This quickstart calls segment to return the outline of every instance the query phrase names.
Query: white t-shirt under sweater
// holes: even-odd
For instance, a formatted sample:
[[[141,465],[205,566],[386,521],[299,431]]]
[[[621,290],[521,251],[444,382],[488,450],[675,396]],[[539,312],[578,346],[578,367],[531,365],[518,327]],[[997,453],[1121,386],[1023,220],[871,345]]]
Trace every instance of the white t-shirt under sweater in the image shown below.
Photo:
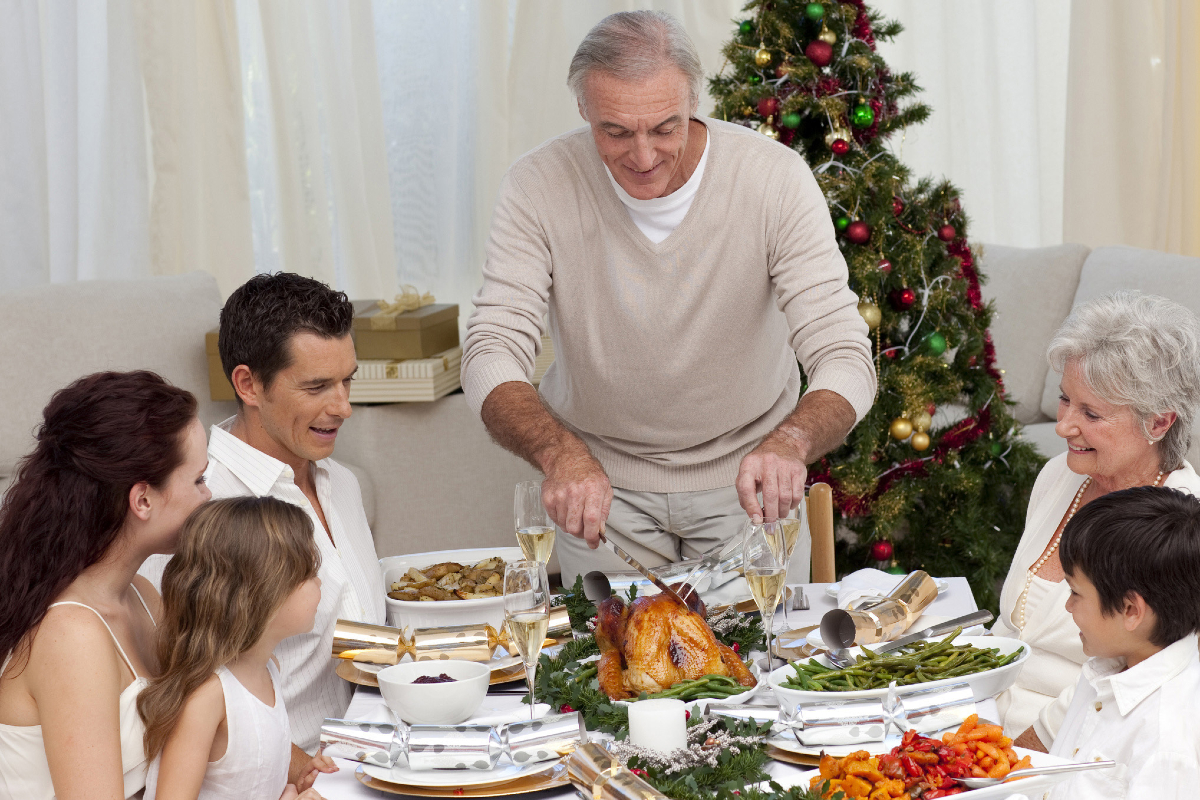
[[[1047,746],[1053,741],[1069,705],[1082,665],[1087,659],[1083,652],[1078,629],[1064,606],[1071,590],[1065,581],[1053,582],[1036,577],[1031,584],[1026,609],[1024,631],[1020,627],[1020,601],[1030,566],[1039,559],[1073,500],[1085,477],[1069,470],[1065,453],[1050,460],[1039,474],[1030,496],[1025,528],[1003,586],[998,617],[991,630],[994,635],[1020,639],[1030,645],[1031,655],[1012,687],[996,698],[1006,735],[1015,738],[1032,725],[1040,740]],[[1166,476],[1163,486],[1184,491],[1200,497],[1200,477],[1186,460],[1182,467]]]
[[[335,621],[340,618],[381,625],[386,621],[384,582],[364,508],[359,483],[351,471],[329,458],[312,463],[317,495],[333,538],[326,533],[314,508],[296,484],[292,468],[228,433],[236,416],[211,427],[208,452],[210,464],[205,476],[214,499],[239,496],[271,496],[303,508],[312,522],[321,563],[318,575],[323,585],[313,631],[283,640],[274,652],[280,663],[294,744],[312,754],[319,744],[320,726],[326,717],[341,717],[351,699],[351,685],[337,676],[331,655]],[[169,556],[152,556],[140,571],[158,587]]]
[[[223,666],[216,671],[221,684],[224,698],[228,736],[225,752],[217,761],[209,762],[197,800],[277,800],[286,788],[291,755],[291,740],[287,709],[280,683],[279,672],[273,661],[269,661],[267,666],[274,694],[274,706],[269,706],[246,689],[230,671]],[[155,800],[161,755],[152,762],[147,776],[144,800]]]
[[[706,164],[682,221],[657,244],[640,229],[615,191],[587,126],[550,140],[519,159],[504,177],[494,212],[483,275],[464,345],[462,381],[469,405],[477,414],[493,389],[506,382],[529,382],[548,318],[556,358],[538,387],[544,402],[591,450],[617,488],[644,492],[693,492],[733,486],[742,458],[795,409],[802,385],[798,360],[808,380],[807,391],[829,390],[846,399],[860,420],[873,403],[876,386],[871,346],[836,238],[826,201],[810,169],[796,151],[741,126],[707,118],[699,120],[707,129]]]
[[[1109,769],[1085,772],[1057,785],[1051,795],[1052,800],[1091,798],[1110,800],[1180,800],[1197,797],[1200,780],[1200,659],[1197,652],[1197,636],[1192,633],[1133,667],[1125,669],[1125,659],[1092,658],[1085,663],[1071,703],[1049,754],[1074,761],[1114,760],[1118,766]]]
[[[695,170],[683,186],[666,196],[644,200],[637,199],[628,194],[613,177],[606,165],[605,170],[617,195],[628,210],[631,218],[640,230],[655,244],[661,243],[681,224],[691,206],[701,182],[708,156],[708,139],[707,134],[704,149]]]

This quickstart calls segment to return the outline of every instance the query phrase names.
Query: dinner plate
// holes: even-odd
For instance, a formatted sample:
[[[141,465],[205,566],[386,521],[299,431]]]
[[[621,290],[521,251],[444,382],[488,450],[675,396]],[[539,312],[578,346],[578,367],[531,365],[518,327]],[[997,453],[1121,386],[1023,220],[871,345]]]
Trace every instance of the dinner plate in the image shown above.
[[[567,786],[569,785],[566,767],[559,762],[553,762],[554,769],[549,772],[540,772],[502,783],[471,787],[433,787],[396,784],[367,775],[363,765],[356,769],[355,776],[358,781],[368,787],[384,792],[413,796],[443,798],[479,798],[507,796],[530,793]]]
[[[970,790],[954,795],[955,800],[1003,800],[1017,793],[1033,798],[1041,797],[1043,792],[1058,783],[1073,777],[1075,773],[1031,776],[1008,783],[997,784],[986,788]],[[901,741],[898,735],[877,744],[868,746],[857,745],[840,747],[826,747],[825,752],[836,757],[841,757],[866,748],[873,756],[888,752]],[[1049,766],[1076,762],[1019,747],[1012,747],[1019,756],[1030,756],[1032,766]],[[803,753],[781,746],[776,740],[784,737],[772,737],[768,742],[769,748],[774,747],[797,755],[801,758],[813,756],[809,750]],[[812,778],[819,774],[819,770],[811,770],[798,777],[797,785],[807,788]],[[842,749],[848,751],[839,754]]]
[[[725,586],[732,587],[730,592],[725,592],[723,586],[719,595],[705,600],[707,611],[711,614],[722,612],[731,606],[741,614],[758,613],[759,609],[742,577]],[[786,585],[784,598],[781,602],[789,602],[794,594],[794,588]],[[710,599],[717,603],[710,606]],[[738,585],[740,581],[740,591]]]
[[[413,770],[398,766],[389,768],[365,764],[360,768],[368,775],[379,780],[408,787],[446,788],[450,789],[491,786],[550,771],[560,765],[560,761],[547,761],[523,765],[501,762],[492,770],[441,769],[429,770]]]
[[[937,578],[934,579],[938,592],[939,596],[943,595],[948,591],[949,585],[947,579]],[[825,591],[826,595],[832,598],[836,599],[840,589],[840,582],[836,582],[829,585]]]
[[[358,685],[378,688],[378,682],[377,675],[379,670],[391,665],[379,665],[360,663],[339,658],[335,671],[338,676],[351,683]],[[493,666],[489,683],[495,685],[523,679],[525,675],[523,663],[518,659],[515,664],[508,664],[504,666]],[[496,660],[502,662],[509,662],[508,658]]]

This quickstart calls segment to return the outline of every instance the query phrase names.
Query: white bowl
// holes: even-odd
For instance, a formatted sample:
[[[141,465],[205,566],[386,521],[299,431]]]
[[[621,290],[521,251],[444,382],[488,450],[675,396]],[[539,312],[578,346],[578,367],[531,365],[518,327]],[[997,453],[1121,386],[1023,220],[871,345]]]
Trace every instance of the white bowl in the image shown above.
[[[898,694],[902,696],[907,693],[945,687],[958,683],[965,683],[969,685],[977,702],[996,696],[1011,686],[1031,654],[1030,646],[1016,639],[987,636],[976,637],[960,635],[954,642],[960,645],[972,645],[981,649],[997,649],[1000,655],[1007,655],[1024,646],[1024,652],[1011,663],[999,668],[963,676],[898,687]],[[881,699],[887,696],[887,688],[880,689],[852,691],[803,691],[783,687],[781,683],[796,672],[789,663],[772,671],[768,677],[768,682],[783,707],[794,708],[799,702],[805,704],[858,699]],[[819,663],[826,664],[830,663],[823,655],[816,657]],[[857,647],[848,651],[853,656],[861,652]],[[935,638],[926,641],[941,641]]]
[[[503,596],[485,599],[418,602],[396,600],[386,597],[387,622],[390,626],[409,629],[487,623],[499,630],[504,623]],[[412,567],[419,569],[448,561],[471,565],[490,557],[498,556],[508,563],[523,559],[524,555],[519,547],[489,547],[484,548],[437,551],[389,557],[380,560],[386,590],[390,590],[391,584]]]
[[[399,718],[410,724],[454,725],[465,722],[477,712],[487,692],[490,676],[490,667],[483,663],[449,660],[400,663],[380,671],[377,676],[380,690],[387,705]],[[422,676],[437,676],[443,673],[453,678],[454,682],[419,684],[412,682]]]

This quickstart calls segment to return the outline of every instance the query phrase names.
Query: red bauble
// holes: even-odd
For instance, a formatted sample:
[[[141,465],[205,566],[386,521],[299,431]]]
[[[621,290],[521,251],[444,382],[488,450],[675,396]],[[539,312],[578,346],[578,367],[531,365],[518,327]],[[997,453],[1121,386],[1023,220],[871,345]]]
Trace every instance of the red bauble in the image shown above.
[[[886,259],[881,259],[878,265],[878,268],[886,273],[890,273],[892,270],[892,265],[890,261]]]
[[[775,74],[776,78],[781,79],[787,77],[788,73],[789,64],[785,62],[777,66],[775,70]]]
[[[926,412],[932,416],[936,412],[936,407],[934,403],[929,403],[926,408]]]
[[[889,541],[881,540],[874,543],[871,548],[871,559],[878,561],[886,561],[891,559],[894,553],[893,545]]]
[[[915,290],[907,287],[900,290],[894,290],[889,295],[889,299],[894,307],[898,310],[906,310],[912,306],[916,300]]]
[[[812,63],[818,67],[825,67],[831,62],[833,55],[833,46],[826,42],[819,40],[814,40],[808,44],[805,50],[805,55]]]
[[[897,197],[893,197],[892,202],[892,208],[894,216],[899,216],[903,212],[905,205],[901,199]]]
[[[956,230],[951,224],[945,224],[939,228],[937,234],[939,239],[945,242],[950,242],[956,237]]]
[[[871,227],[864,222],[860,220],[850,223],[845,232],[846,239],[856,244],[865,244],[870,240],[871,234]]]
[[[845,155],[849,150],[849,144],[844,139],[838,138],[833,141],[830,146],[832,152],[838,155]]]
[[[763,117],[774,116],[778,114],[780,103],[777,97],[771,96],[758,99],[757,108],[759,115]]]

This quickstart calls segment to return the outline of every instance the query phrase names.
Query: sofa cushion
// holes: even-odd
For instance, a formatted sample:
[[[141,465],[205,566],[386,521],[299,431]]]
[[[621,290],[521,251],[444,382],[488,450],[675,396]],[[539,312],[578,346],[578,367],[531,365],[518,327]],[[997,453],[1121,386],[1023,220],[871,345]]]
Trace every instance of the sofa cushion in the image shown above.
[[[1040,409],[1046,373],[1046,349],[1051,338],[1071,308],[1081,268],[1090,250],[1083,245],[1067,244],[1053,247],[1027,248],[985,245],[980,266],[988,281],[982,288],[983,299],[994,302],[994,313],[990,329],[996,349],[998,365],[1005,371],[1004,380],[1009,398],[1015,402],[1014,415],[1022,425],[1045,421]]]
[[[5,345],[0,350],[0,373],[8,380],[5,415],[0,416],[0,478],[10,476],[19,458],[32,449],[34,431],[41,421],[42,411],[52,394],[79,377],[102,370],[150,369],[197,396],[202,420],[207,426],[235,412],[234,403],[213,403],[209,398],[204,333],[216,326],[222,301],[214,277],[197,272],[186,275],[122,281],[93,281],[37,286],[0,295],[0,330]]]

